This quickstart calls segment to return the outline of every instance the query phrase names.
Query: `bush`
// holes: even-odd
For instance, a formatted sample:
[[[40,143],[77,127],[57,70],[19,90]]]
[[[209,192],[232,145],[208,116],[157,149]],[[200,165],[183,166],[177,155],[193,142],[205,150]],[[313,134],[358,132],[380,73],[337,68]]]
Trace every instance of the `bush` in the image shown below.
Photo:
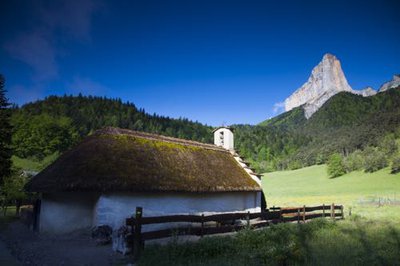
[[[364,150],[363,155],[364,153],[364,168],[365,172],[374,172],[383,168],[387,166],[388,165],[388,161],[386,156],[383,152],[378,150],[377,148],[369,147]]]
[[[326,159],[323,154],[319,153],[316,157],[315,162],[315,164],[320,165],[325,163],[326,161]]]
[[[399,173],[400,171],[400,154],[398,154],[392,159],[391,168],[391,173],[394,174]]]
[[[363,169],[364,164],[364,160],[362,152],[359,150],[357,150],[355,151],[346,157],[344,159],[344,165],[346,172],[350,172]]]
[[[336,153],[330,156],[327,164],[328,168],[327,167],[328,174],[331,178],[336,177],[344,175],[346,173],[345,168],[343,162],[342,156],[340,154]]]
[[[289,171],[290,170],[294,170],[299,169],[303,167],[300,161],[294,160],[296,161],[291,161],[288,166]]]
[[[21,201],[27,198],[27,195],[24,190],[24,187],[28,180],[28,177],[24,174],[22,170],[13,168],[11,175],[5,178],[3,184],[0,188],[0,196],[1,206],[5,217],[8,205],[12,203],[17,205],[17,213],[19,213],[19,209]]]
[[[384,137],[384,138],[380,140],[379,145],[379,149],[384,152],[387,156],[391,156],[395,154],[398,150],[398,146],[396,142],[395,136],[393,134],[389,134]]]

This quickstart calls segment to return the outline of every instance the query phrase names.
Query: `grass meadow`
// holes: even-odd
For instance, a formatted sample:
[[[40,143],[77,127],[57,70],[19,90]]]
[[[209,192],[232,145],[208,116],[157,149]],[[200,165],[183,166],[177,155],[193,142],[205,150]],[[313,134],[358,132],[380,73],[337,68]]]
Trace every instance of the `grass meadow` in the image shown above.
[[[326,169],[326,165],[317,165],[296,170],[275,172],[265,174],[262,181],[263,189],[265,193],[268,206],[308,206],[333,203],[345,205],[345,215],[348,216],[350,211],[352,215],[359,215],[369,219],[400,220],[400,174],[390,174],[390,169],[386,168],[373,173],[365,173],[361,171],[357,171],[335,178],[329,178]]]
[[[233,236],[220,237],[206,237],[197,242],[182,244],[171,243],[165,246],[152,245],[145,248],[139,265],[400,265],[400,229],[399,225],[377,221],[368,221],[355,216],[350,219],[338,222],[334,222],[329,220],[317,219],[305,224],[285,223],[254,231],[246,230],[240,232]]]
[[[374,173],[355,172],[336,178],[332,179],[327,176],[325,165],[318,165],[297,170],[268,173],[263,176],[263,189],[266,195],[268,206],[296,207],[305,205],[309,206],[332,203],[345,205],[345,220],[333,221],[326,219],[316,219],[304,224],[288,223],[275,225],[259,230],[245,230],[231,236],[206,237],[197,242],[178,244],[175,240],[166,246],[152,245],[146,246],[138,265],[400,265],[400,174],[392,175],[389,169],[384,169]],[[351,208],[352,215],[348,216]]]

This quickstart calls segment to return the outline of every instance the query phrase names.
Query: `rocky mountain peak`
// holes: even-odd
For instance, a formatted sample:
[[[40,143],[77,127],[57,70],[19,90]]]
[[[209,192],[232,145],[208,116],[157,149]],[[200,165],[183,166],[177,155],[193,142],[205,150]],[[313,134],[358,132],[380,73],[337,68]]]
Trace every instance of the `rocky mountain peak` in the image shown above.
[[[285,101],[285,110],[288,111],[299,106],[304,105],[306,119],[309,118],[314,113],[332,96],[342,91],[354,92],[349,85],[341,67],[340,61],[333,55],[328,53],[323,56],[322,60],[313,70],[307,82],[305,83],[289,97]]]
[[[387,90],[393,88],[400,86],[400,74],[396,74],[395,76],[394,74],[392,80],[383,84],[378,91],[378,92],[382,92]]]
[[[336,56],[332,54],[328,53],[327,53],[323,56],[322,61],[327,60],[337,60]]]

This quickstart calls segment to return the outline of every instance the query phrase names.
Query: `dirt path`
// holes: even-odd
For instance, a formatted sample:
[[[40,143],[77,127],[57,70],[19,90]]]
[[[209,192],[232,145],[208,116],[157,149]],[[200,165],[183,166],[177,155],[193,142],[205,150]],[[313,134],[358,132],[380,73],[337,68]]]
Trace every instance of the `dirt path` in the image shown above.
[[[2,231],[0,235],[1,239],[11,252],[12,256],[18,260],[22,265],[71,265],[122,265],[127,262],[127,258],[112,251],[111,245],[101,246],[97,246],[90,236],[89,232],[76,232],[71,234],[55,236],[34,233],[18,221],[9,224],[7,228]],[[4,264],[0,261],[0,265],[9,265]]]
[[[4,265],[13,266],[22,265],[12,256],[10,251],[6,245],[1,239],[0,241],[0,265]]]

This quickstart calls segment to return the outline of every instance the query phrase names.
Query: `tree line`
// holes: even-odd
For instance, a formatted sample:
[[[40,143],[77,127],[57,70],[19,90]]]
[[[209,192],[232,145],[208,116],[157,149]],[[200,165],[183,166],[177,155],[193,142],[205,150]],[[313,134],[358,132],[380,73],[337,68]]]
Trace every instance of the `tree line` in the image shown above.
[[[380,140],[377,146],[368,146],[362,150],[358,149],[348,154],[335,153],[330,156],[327,162],[327,170],[330,177],[335,178],[350,172],[362,170],[369,173],[377,171],[390,165],[392,175],[400,172],[400,131],[399,129],[392,133],[388,134],[382,138]]]
[[[212,143],[212,128],[208,126],[182,118],[177,119],[146,113],[144,109],[139,109],[132,103],[124,103],[119,99],[109,99],[104,97],[84,96],[66,96],[50,96],[41,101],[27,104],[19,108],[13,108],[11,121],[13,126],[12,146],[16,156],[23,158],[33,157],[40,160],[56,152],[62,152],[73,146],[83,138],[98,129],[108,126],[124,128],[203,142]]]

